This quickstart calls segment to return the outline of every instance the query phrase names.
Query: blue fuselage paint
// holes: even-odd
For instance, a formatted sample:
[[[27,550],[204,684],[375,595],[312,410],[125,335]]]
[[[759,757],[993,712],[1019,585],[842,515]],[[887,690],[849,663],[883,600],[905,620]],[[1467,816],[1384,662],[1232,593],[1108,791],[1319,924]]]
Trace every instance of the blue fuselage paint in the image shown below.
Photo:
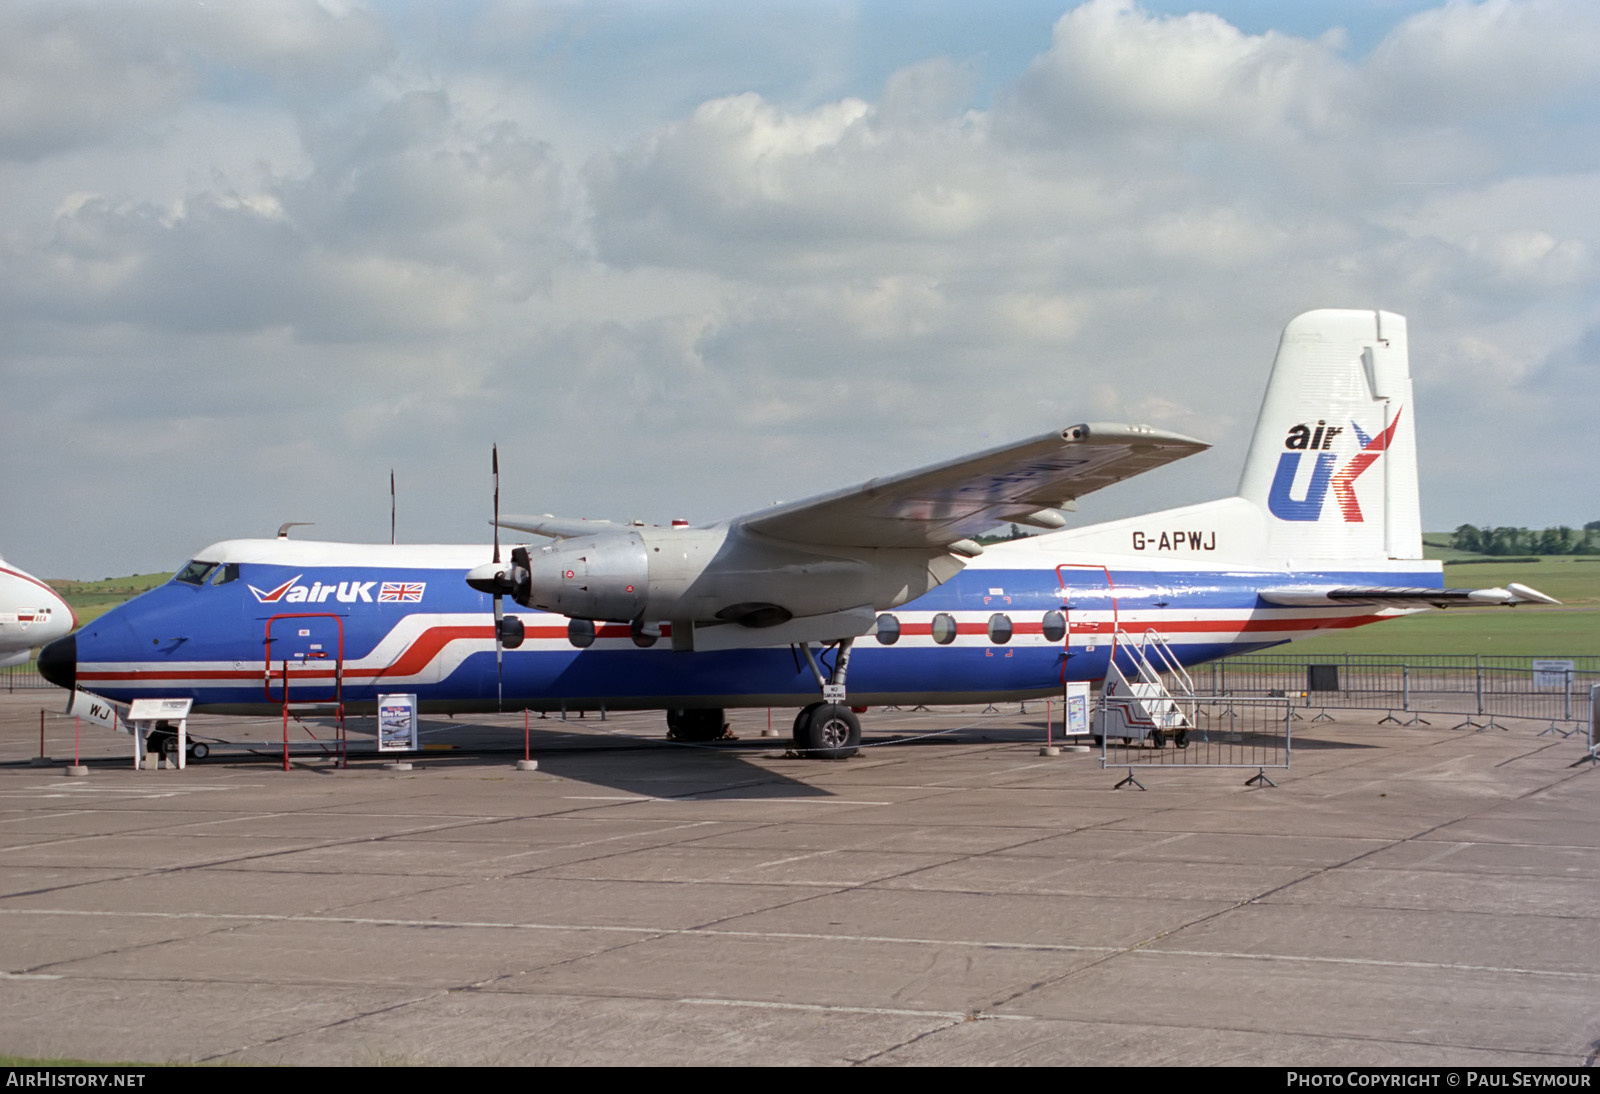
[[[506,606],[525,623],[529,638],[520,649],[505,650],[497,673],[490,597],[468,588],[459,569],[242,564],[235,579],[219,584],[167,583],[95,619],[76,634],[78,686],[120,702],[147,696],[193,698],[198,710],[276,710],[288,673],[291,700],[324,700],[336,697],[360,708],[391,692],[417,693],[425,710],[596,708],[645,709],[679,706],[800,706],[815,700],[818,686],[803,657],[787,646],[714,652],[674,652],[669,637],[641,649],[623,625],[602,625],[596,642],[580,650],[569,641],[565,617]],[[1187,665],[1381,618],[1373,608],[1287,608],[1262,601],[1259,588],[1287,584],[1441,586],[1438,567],[1419,562],[1416,569],[1301,571],[1231,569],[1049,568],[973,567],[894,612],[902,634],[892,646],[867,635],[856,642],[848,679],[851,702],[956,702],[1040,697],[1059,693],[1064,680],[1103,680],[1112,651],[1152,630],[1163,635]],[[949,645],[934,642],[932,622],[941,613],[954,618],[960,631]],[[990,638],[989,619],[1007,616],[1015,633],[1004,643]],[[1065,638],[1049,638],[1045,617],[1060,612],[1069,628]]]

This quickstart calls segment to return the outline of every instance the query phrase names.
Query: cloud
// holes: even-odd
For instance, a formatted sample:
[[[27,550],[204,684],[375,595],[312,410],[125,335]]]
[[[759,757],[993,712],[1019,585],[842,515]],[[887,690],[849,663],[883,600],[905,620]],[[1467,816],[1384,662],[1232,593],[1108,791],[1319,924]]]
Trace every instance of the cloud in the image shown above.
[[[51,224],[11,243],[8,265],[11,294],[3,310],[19,322],[30,316],[150,327],[174,334],[287,327],[302,341],[400,340],[464,331],[501,297],[521,298],[547,280],[574,243],[573,214],[549,151],[504,121],[478,129],[456,117],[443,93],[412,91],[340,126],[323,127],[308,143],[310,167],[300,178],[272,176],[251,191],[202,189],[166,207],[82,193],[68,197]]]
[[[1342,120],[1343,103],[1353,85],[1350,71],[1329,45],[1273,32],[1249,36],[1212,13],[1196,12],[1180,16],[1153,16],[1128,0],[1092,0],[1065,13],[1055,26],[1050,49],[1038,58],[1019,81],[1012,106],[1027,133],[1065,139],[1075,135],[1130,127],[1141,133],[1164,130],[1241,140],[1272,138],[1288,125],[1309,132],[1335,130]]]
[[[1596,88],[1595,45],[1600,39],[1600,10],[1593,5],[1562,0],[1486,0],[1480,3],[1453,2],[1417,13],[1398,25],[1376,49],[1369,64],[1374,86],[1374,106],[1407,125],[1445,121],[1476,126],[1577,95],[1592,101]]]
[[[169,2],[115,6],[78,0],[47,3],[24,0],[0,9],[0,159],[32,161],[73,148],[107,142],[159,140],[159,126],[197,97],[226,101],[268,95],[306,106],[361,84],[388,61],[392,48],[380,21],[360,7],[296,0],[243,4],[182,4]]]
[[[1473,433],[1493,409],[1497,442],[1447,467],[1424,454],[1430,513],[1460,524],[1487,495],[1527,500],[1530,477],[1594,495],[1540,439],[1593,400],[1597,288],[1596,40],[1585,3],[1450,3],[1398,21],[1376,49],[1355,56],[1341,34],[1248,33],[1216,14],[1158,15],[1130,3],[1093,0],[1039,26],[1032,58],[1000,73],[965,39],[870,81],[840,74],[852,51],[809,22],[776,78],[756,79],[716,24],[618,8],[530,14],[492,4],[446,15],[326,5],[141,7],[98,27],[93,5],[6,8],[0,55],[0,168],[17,199],[0,211],[1,412],[17,507],[69,493],[98,518],[137,524],[140,496],[175,499],[143,548],[175,556],[202,540],[314,518],[321,536],[387,531],[387,468],[399,468],[414,538],[456,539],[483,531],[487,443],[500,440],[510,507],[600,516],[711,519],[1083,420],[1142,420],[1217,441],[1217,451],[1087,501],[1083,520],[1220,493],[1231,485],[1281,324],[1312,306],[1382,306],[1409,314],[1425,447]],[[761,19],[763,40],[784,43],[783,20],[822,17],[783,7]],[[80,522],[46,534],[92,545]],[[816,54],[826,78],[797,61]]]

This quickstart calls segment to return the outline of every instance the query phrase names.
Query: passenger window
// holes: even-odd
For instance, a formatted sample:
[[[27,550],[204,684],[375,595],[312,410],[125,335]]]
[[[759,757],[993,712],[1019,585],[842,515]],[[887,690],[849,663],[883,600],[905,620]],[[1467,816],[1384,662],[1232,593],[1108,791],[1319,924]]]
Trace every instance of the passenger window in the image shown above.
[[[198,560],[192,560],[174,577],[177,582],[189,584],[198,586],[204,584],[207,577],[216,568],[217,564]]]
[[[1013,626],[1009,616],[1001,613],[996,613],[989,618],[987,629],[989,640],[995,644],[1005,644],[1009,642],[1013,633]]]
[[[1066,620],[1063,612],[1057,611],[1052,611],[1045,614],[1042,621],[1042,629],[1044,638],[1051,643],[1062,641],[1066,634]]]
[[[578,619],[571,619],[568,625],[568,639],[573,646],[581,649],[590,647],[595,640],[596,632],[594,623],[590,620]]]
[[[876,638],[879,643],[885,645],[893,645],[898,641],[901,633],[900,624],[896,616],[887,613],[878,615],[876,623]]]
[[[946,613],[939,613],[932,619],[932,637],[937,644],[946,645],[954,641],[957,634],[957,624],[953,617]]]

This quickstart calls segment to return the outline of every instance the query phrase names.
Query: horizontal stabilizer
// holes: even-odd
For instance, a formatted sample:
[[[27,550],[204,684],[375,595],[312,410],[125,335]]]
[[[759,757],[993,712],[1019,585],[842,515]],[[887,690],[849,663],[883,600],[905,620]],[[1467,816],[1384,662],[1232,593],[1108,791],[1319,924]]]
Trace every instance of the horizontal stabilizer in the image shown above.
[[[1267,588],[1259,591],[1261,599],[1273,604],[1310,607],[1329,606],[1361,606],[1407,608],[1451,607],[1496,605],[1511,606],[1522,603],[1559,604],[1558,600],[1523,585],[1512,583],[1507,588],[1457,589],[1414,587],[1367,587],[1291,586]]]

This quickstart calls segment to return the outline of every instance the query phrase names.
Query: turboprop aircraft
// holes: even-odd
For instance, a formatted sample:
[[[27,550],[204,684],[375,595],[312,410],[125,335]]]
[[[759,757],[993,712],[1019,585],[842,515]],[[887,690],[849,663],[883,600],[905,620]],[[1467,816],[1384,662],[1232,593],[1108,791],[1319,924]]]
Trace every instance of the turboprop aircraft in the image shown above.
[[[1040,698],[1060,693],[1066,681],[1102,681],[1135,642],[1156,634],[1185,665],[1436,606],[1550,601],[1531,589],[1444,589],[1440,563],[1422,559],[1412,396],[1405,320],[1388,312],[1320,310],[1295,318],[1284,331],[1236,496],[1073,530],[1059,510],[1084,494],[1204,449],[1204,442],[1145,426],[1092,423],[704,527],[660,527],[544,517],[499,519],[493,547],[342,544],[292,540],[228,540],[203,549],[169,581],[43,650],[39,667],[51,682],[125,703],[139,697],[193,698],[196,710],[258,714],[289,702],[336,702],[366,710],[384,693],[415,693],[424,711],[663,709],[676,738],[705,740],[721,735],[727,707],[797,707],[795,745],[812,756],[845,757],[859,744],[857,710],[871,704],[962,703]],[[1047,530],[1036,537],[982,547],[974,537],[1007,521]],[[500,553],[500,526],[548,539]]]
[[[75,614],[62,598],[43,582],[0,559],[0,667],[22,664],[28,660],[30,650],[65,636],[77,626]]]

